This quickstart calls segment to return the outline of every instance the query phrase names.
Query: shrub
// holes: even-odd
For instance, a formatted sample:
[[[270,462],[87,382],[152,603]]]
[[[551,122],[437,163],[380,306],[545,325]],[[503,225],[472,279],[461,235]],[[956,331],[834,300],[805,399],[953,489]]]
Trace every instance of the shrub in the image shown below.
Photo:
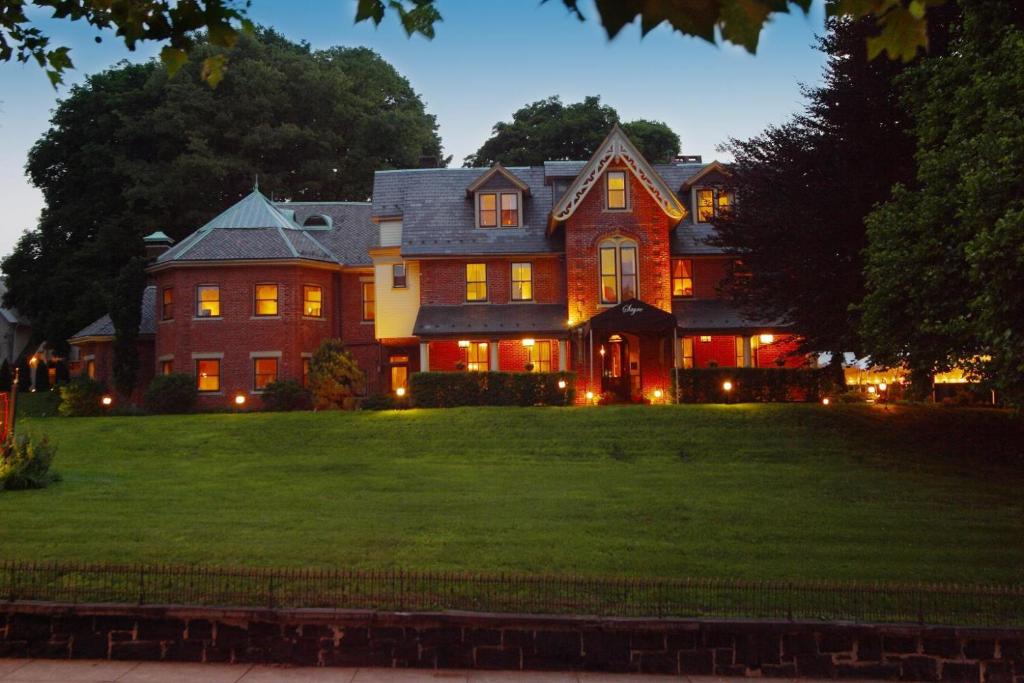
[[[399,398],[391,394],[380,394],[368,397],[361,402],[359,407],[363,410],[389,410],[406,409],[410,406],[408,397]]]
[[[361,391],[365,381],[365,376],[352,355],[340,339],[324,339],[313,355],[310,362],[308,383],[312,394],[314,407],[318,409],[335,408],[348,408],[353,402],[353,397]]]
[[[708,368],[676,370],[674,374],[677,394],[681,403],[763,402],[816,401],[825,396],[830,396],[842,387],[837,387],[832,373],[826,368]],[[722,386],[727,380],[732,383],[731,391],[726,392]]]
[[[410,389],[413,404],[419,407],[448,407],[478,405],[520,406],[543,405],[565,405],[573,403],[575,375],[571,373],[516,373],[494,372],[423,372],[413,374]],[[560,389],[557,384],[561,380],[567,383],[566,389]]]
[[[66,362],[62,361],[58,361],[56,365],[55,381],[58,385],[69,381],[70,375],[69,370]]]
[[[279,380],[267,384],[263,389],[262,400],[264,409],[271,411],[283,411],[308,410],[312,404],[311,392],[295,380]]]
[[[147,412],[156,414],[187,413],[193,411],[197,396],[196,381],[193,376],[182,373],[173,373],[165,375],[158,375],[152,380],[145,393],[143,399]]]
[[[56,450],[45,435],[37,440],[25,434],[17,436],[11,445],[0,454],[0,490],[18,490],[43,488],[55,481],[59,480],[59,476],[50,469]]]
[[[88,377],[78,377],[61,386],[59,390],[61,401],[58,411],[60,415],[68,417],[78,417],[95,416],[101,414],[103,410],[100,400],[105,392],[104,385]]]

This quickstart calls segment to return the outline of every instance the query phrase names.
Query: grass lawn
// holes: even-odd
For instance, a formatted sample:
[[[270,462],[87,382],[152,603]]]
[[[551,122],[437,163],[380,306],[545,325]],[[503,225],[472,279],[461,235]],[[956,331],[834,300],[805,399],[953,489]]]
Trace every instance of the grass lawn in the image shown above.
[[[486,408],[347,413],[221,414],[135,418],[23,418],[18,429],[47,434],[59,445],[56,466],[64,481],[42,491],[0,493],[0,559],[194,563],[267,566],[444,569],[658,576],[1024,582],[1024,427],[1006,413],[935,408],[793,405],[742,405],[523,409]]]

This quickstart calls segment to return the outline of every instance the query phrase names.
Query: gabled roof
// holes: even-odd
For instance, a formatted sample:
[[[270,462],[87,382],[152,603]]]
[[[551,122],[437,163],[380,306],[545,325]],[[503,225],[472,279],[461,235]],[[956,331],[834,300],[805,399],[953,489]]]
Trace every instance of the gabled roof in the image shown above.
[[[71,344],[94,340],[106,340],[115,337],[115,329],[109,314],[103,316],[80,330],[68,340]],[[146,287],[143,293],[141,305],[141,317],[139,329],[139,335],[153,335],[156,331],[155,313],[156,287],[152,285]]]
[[[636,148],[622,129],[616,124],[551,212],[550,228],[554,228],[557,224],[566,220],[573,214],[593,187],[599,183],[603,173],[612,162],[620,161],[625,165],[667,215],[678,223],[686,214],[686,210],[673,189],[665,181]]]
[[[506,179],[526,196],[530,195],[530,187],[514,174],[507,169],[499,162],[495,162],[489,170],[480,176],[469,185],[466,189],[467,196],[471,195],[482,187],[498,174]]]
[[[685,190],[693,186],[703,178],[713,172],[718,172],[727,176],[731,175],[728,169],[722,164],[716,160],[706,165],[698,172],[685,180],[682,184],[681,188]]]

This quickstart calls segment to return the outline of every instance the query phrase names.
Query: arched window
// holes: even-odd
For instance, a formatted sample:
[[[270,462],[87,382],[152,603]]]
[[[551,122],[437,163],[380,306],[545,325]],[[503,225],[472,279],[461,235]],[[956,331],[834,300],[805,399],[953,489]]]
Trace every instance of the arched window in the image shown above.
[[[600,303],[605,304],[616,304],[638,297],[638,271],[636,242],[625,237],[616,237],[603,240],[599,246],[600,292]]]
[[[305,227],[331,227],[331,220],[329,217],[322,214],[313,214],[306,218],[302,225]]]

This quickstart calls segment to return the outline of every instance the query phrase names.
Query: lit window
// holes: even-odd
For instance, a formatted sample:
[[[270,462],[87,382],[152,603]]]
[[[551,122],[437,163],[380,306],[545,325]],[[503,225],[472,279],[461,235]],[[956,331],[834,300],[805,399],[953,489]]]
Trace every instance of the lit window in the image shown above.
[[[528,362],[533,365],[532,371],[537,372],[550,372],[552,364],[552,346],[550,341],[546,340],[536,340],[532,346],[527,347],[529,354]]]
[[[319,286],[304,285],[303,288],[303,316],[312,317],[320,318],[323,314],[323,289]]]
[[[478,196],[478,215],[479,227],[497,227],[497,195],[494,193],[480,193]]]
[[[197,388],[199,392],[216,392],[220,390],[220,359],[201,359],[196,361]]]
[[[682,337],[682,367],[685,369],[689,369],[694,367],[694,352],[693,337]]]
[[[311,361],[311,357],[302,357],[301,361],[302,371],[302,386],[308,386],[309,382],[309,377]]]
[[[471,342],[467,348],[467,370],[472,371],[487,372],[489,368],[489,346],[488,342]]]
[[[391,366],[391,389],[394,390],[400,388],[408,388],[408,369],[409,357],[406,355],[394,355],[389,357],[389,363]]]
[[[253,386],[255,391],[261,391],[269,384],[276,381],[278,374],[278,359],[275,357],[264,357],[262,358],[254,358],[254,379]]]
[[[501,193],[501,223],[502,227],[518,227],[519,223],[519,201],[518,194],[512,193]]]
[[[607,209],[626,209],[626,173],[623,171],[609,171],[606,176],[607,188]]]
[[[637,251],[635,243],[628,240],[616,239],[603,242],[600,248],[600,295],[602,304],[614,304],[632,299],[637,298]]]
[[[86,376],[91,379],[95,379],[96,375],[96,371],[95,362],[92,358],[86,361]]]
[[[160,375],[168,375],[173,373],[173,360],[168,359],[166,360],[162,360],[160,364]]]
[[[511,298],[515,301],[529,301],[533,299],[532,292],[532,263],[512,263],[511,268]]]
[[[173,306],[174,300],[172,288],[167,287],[162,290],[162,301],[161,318],[164,320],[172,320],[174,311]]]
[[[219,317],[221,314],[221,305],[219,293],[219,286],[213,285],[199,285],[197,288],[197,317]]]
[[[701,189],[697,191],[697,222],[707,222],[713,220],[714,216],[714,191],[711,189]]]
[[[278,284],[257,284],[255,287],[255,316],[276,316],[278,313]]]
[[[712,340],[712,336],[703,335],[701,336],[700,337],[700,342],[705,343],[710,343]]]
[[[406,263],[397,263],[392,265],[392,272],[393,288],[407,288]]]
[[[744,338],[741,336],[734,337],[736,361],[735,364],[736,367],[745,367],[744,356],[745,358],[744,349]]]
[[[672,264],[672,297],[693,297],[692,259],[673,259]]]
[[[482,263],[470,263],[466,265],[466,301],[487,301],[486,264]]]
[[[717,213],[721,215],[726,213],[730,210],[733,203],[732,198],[732,192],[719,191],[717,199]]]
[[[363,282],[361,287],[362,291],[362,321],[373,321],[375,318],[375,294],[373,282]]]

